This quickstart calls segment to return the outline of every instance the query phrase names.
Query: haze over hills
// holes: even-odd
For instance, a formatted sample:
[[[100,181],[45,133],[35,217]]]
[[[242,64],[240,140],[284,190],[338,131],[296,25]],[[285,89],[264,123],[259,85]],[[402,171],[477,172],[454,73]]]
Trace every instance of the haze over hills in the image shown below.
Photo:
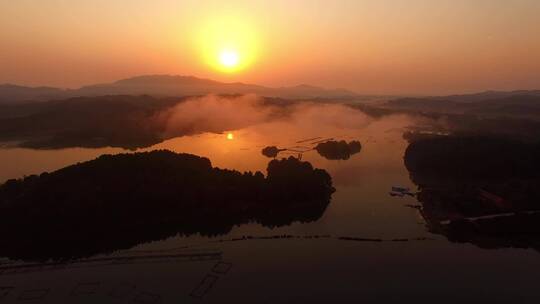
[[[239,83],[227,83],[190,76],[156,75],[146,75],[123,79],[112,83],[98,84],[86,86],[76,89],[63,89],[44,87],[27,87],[8,84],[0,85],[0,103],[5,104],[24,101],[44,101],[54,99],[61,99],[73,97],[84,97],[110,95],[150,95],[160,97],[173,97],[213,94],[255,94],[268,97],[274,97],[300,99],[309,98],[351,98],[359,95],[345,89],[328,89],[307,85],[274,88],[251,84]]]
[[[28,101],[37,100],[41,101],[62,98],[69,96],[68,91],[56,88],[46,87],[29,87],[10,84],[4,84],[0,86],[0,104],[6,104],[24,101]]]
[[[511,92],[489,92],[466,95],[456,95],[444,97],[406,98],[401,98],[388,101],[384,106],[391,109],[399,110],[454,114],[469,114],[485,116],[498,116],[533,117],[537,118],[540,114],[540,91],[513,91]]]
[[[428,97],[428,99],[439,100],[447,100],[457,102],[464,102],[462,103],[471,102],[475,102],[487,100],[491,100],[502,99],[511,97],[516,96],[526,96],[524,95],[533,96],[540,96],[540,90],[525,90],[503,91],[495,91],[491,90],[477,93],[465,94],[454,95],[444,96],[438,96]]]
[[[77,89],[65,89],[50,87],[31,87],[9,84],[0,84],[0,105],[34,101],[43,101],[65,99],[75,97],[89,97],[111,95],[150,95],[156,97],[177,97],[214,94],[256,94],[261,96],[291,99],[350,99],[366,101],[373,101],[390,100],[391,107],[399,107],[410,108],[427,107],[424,109],[441,108],[447,109],[455,107],[469,107],[468,103],[472,104],[480,102],[506,100],[505,104],[513,104],[513,101],[520,101],[521,97],[527,96],[527,103],[531,102],[531,97],[540,97],[540,90],[490,91],[469,94],[442,96],[432,96],[408,98],[397,98],[393,96],[385,96],[363,95],[344,89],[329,89],[305,84],[287,87],[269,87],[253,84],[239,83],[241,82],[228,83],[191,76],[169,75],[144,75],[119,80],[111,83],[95,84],[81,87]],[[521,107],[522,102],[518,102]]]

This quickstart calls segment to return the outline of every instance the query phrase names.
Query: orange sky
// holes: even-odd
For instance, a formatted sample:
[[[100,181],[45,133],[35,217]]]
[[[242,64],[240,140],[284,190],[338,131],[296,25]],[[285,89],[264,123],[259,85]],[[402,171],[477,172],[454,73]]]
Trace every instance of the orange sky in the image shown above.
[[[274,86],[282,86],[306,83],[328,87],[345,87],[361,93],[390,94],[444,94],[496,89],[502,90],[540,88],[540,0],[429,0],[273,1],[87,0],[8,0],[0,2],[0,83],[70,87],[115,80],[141,74],[173,74],[190,75],[234,82],[238,81]],[[236,24],[232,27],[217,25],[225,31],[245,31],[255,37],[256,52],[250,49],[251,62],[239,71],[226,73],[207,64],[204,59],[204,29],[220,20],[228,20]]]

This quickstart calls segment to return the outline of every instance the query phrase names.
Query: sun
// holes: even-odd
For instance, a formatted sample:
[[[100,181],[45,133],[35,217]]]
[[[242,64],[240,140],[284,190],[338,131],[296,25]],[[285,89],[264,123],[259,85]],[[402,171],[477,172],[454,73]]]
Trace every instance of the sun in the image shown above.
[[[261,43],[260,34],[255,31],[256,26],[249,22],[249,18],[234,16],[208,18],[203,26],[202,24],[196,35],[194,46],[201,55],[202,62],[215,70],[225,73],[234,73],[242,71],[252,66],[259,58],[261,51]]]
[[[234,137],[233,133],[227,133],[226,139],[227,138],[229,140],[233,140],[234,138]]]
[[[237,52],[233,50],[222,50],[219,55],[219,60],[220,62],[224,67],[231,68],[237,67],[240,61],[240,60],[239,56]]]

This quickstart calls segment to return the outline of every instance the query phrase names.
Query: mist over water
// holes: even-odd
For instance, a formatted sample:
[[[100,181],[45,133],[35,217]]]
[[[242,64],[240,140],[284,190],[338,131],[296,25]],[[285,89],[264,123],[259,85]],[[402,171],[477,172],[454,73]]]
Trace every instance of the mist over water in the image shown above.
[[[159,125],[163,142],[146,148],[140,148],[139,151],[150,151],[156,149],[170,149],[180,152],[187,152],[209,157],[214,164],[234,169],[264,170],[266,158],[261,157],[259,161],[260,149],[268,145],[276,145],[280,148],[315,147],[308,142],[296,143],[309,138],[344,140],[362,140],[362,146],[374,142],[375,138],[392,136],[401,141],[400,135],[406,127],[417,124],[418,118],[401,114],[391,115],[375,118],[343,104],[306,101],[290,103],[284,106],[265,101],[261,96],[252,95],[226,96],[208,95],[184,100],[171,107],[157,113],[141,124]],[[0,151],[1,156],[4,161],[0,162],[0,181],[53,170],[77,161],[88,160],[105,153],[120,153],[123,149],[107,147],[91,149],[86,148],[46,149],[37,150],[11,147]],[[238,153],[247,155],[246,161],[236,162]],[[234,133],[234,140],[226,140],[226,132]],[[257,159],[258,166],[249,166],[252,159]],[[310,152],[304,157],[309,157],[316,152]],[[377,153],[386,154],[385,149]],[[361,153],[371,153],[369,149]],[[285,154],[281,157],[296,154]]]
[[[275,109],[271,106],[263,106],[262,99],[255,95],[245,95],[237,97],[220,97],[216,95],[208,95],[201,97],[193,98],[182,102],[177,105],[158,114],[159,119],[164,121],[165,125],[165,135],[166,137],[189,132],[194,134],[206,132],[210,132],[219,133],[225,130],[233,130],[245,127],[268,120],[270,115]]]
[[[359,129],[364,128],[377,120],[362,112],[341,104],[320,103],[308,101],[304,101],[285,106],[279,106],[263,101],[265,99],[253,94],[230,97],[223,97],[215,95],[208,95],[189,99],[157,114],[156,120],[165,125],[164,138],[168,138],[183,134],[198,134],[206,132],[215,133],[221,133],[225,131],[236,130],[255,125],[278,122],[287,123],[304,128],[318,128],[323,130],[327,128],[346,129]]]

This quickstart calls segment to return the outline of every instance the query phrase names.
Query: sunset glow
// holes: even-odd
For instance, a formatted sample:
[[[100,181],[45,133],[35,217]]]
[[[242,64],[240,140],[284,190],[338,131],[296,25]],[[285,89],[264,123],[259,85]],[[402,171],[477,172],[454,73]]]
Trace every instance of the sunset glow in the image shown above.
[[[154,74],[187,75],[227,82],[238,82],[275,87],[303,84],[332,88],[339,87],[366,94],[450,94],[489,90],[536,89],[540,84],[540,22],[540,1],[529,0],[507,1],[425,1],[421,0],[361,1],[268,1],[222,2],[157,0],[153,1],[63,1],[43,0],[39,1],[0,1],[0,35],[3,39],[0,54],[0,83],[77,88],[84,85],[109,82],[137,75]]]
[[[260,39],[256,32],[256,28],[252,25],[240,20],[244,20],[244,18],[229,16],[210,17],[202,27],[197,35],[196,51],[201,53],[203,62],[208,66],[219,72],[228,73],[237,72],[248,68],[253,65],[257,57]]]
[[[338,0],[334,1],[96,0],[0,0],[0,303],[27,300],[52,303],[187,303],[203,301],[221,303],[386,303],[405,302],[438,303],[446,300],[461,303],[539,303],[540,199],[540,0]]]

